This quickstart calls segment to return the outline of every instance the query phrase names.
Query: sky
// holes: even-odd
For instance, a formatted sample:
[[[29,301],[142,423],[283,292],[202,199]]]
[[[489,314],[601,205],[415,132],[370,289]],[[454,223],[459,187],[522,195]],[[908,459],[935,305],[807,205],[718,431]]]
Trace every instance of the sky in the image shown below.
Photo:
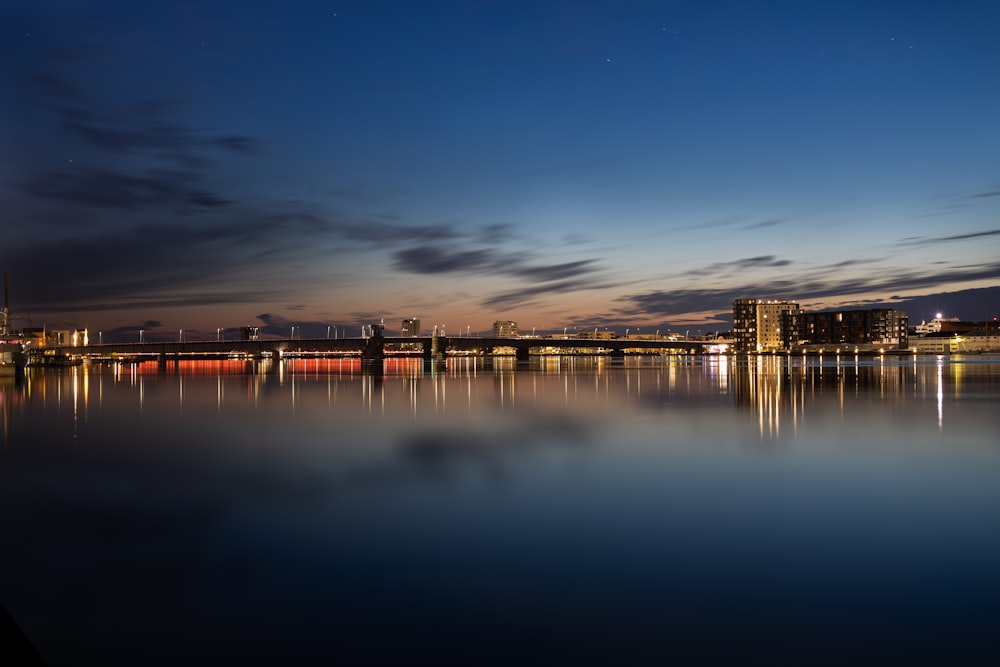
[[[907,311],[913,324],[942,313],[976,321],[1000,315],[1000,11],[997,2],[632,1],[507,1],[163,2],[43,0],[0,8],[0,194],[3,206],[0,269],[9,275],[13,327],[85,328],[110,340],[146,339],[215,338],[219,327],[259,326],[270,335],[358,335],[363,323],[384,321],[391,334],[410,316],[452,334],[490,331],[494,320],[516,320],[522,330],[726,330],[735,298],[793,299],[806,309],[890,307]]]

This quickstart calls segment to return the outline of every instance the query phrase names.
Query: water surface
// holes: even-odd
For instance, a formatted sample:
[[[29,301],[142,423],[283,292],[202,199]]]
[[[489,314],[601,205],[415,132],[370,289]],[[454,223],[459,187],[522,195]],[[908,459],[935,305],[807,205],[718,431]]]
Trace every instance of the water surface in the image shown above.
[[[0,451],[0,600],[50,664],[267,664],[292,661],[334,664],[472,664],[521,662],[811,664],[988,664],[997,657],[1000,615],[1000,357],[757,358],[697,357],[606,359],[551,357],[525,363],[457,359],[438,369],[391,359],[377,375],[348,359],[291,359],[278,364],[242,361],[83,367],[37,374],[0,385],[3,439]]]

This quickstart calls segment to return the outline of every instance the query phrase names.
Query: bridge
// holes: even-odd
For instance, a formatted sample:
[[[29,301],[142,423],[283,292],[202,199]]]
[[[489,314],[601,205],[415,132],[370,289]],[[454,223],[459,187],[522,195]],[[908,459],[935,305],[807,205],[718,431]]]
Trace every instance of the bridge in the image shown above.
[[[574,338],[491,338],[435,336],[422,338],[382,336],[376,333],[372,336],[352,338],[316,338],[115,343],[80,346],[64,345],[28,350],[29,357],[43,363],[48,356],[57,359],[88,357],[138,360],[155,359],[164,362],[170,359],[248,357],[267,357],[345,355],[358,356],[367,361],[379,361],[386,356],[420,356],[427,360],[445,359],[447,355],[488,355],[513,354],[520,360],[527,360],[531,354],[569,354],[590,355],[603,354],[618,358],[626,354],[701,353],[706,343],[700,341],[633,339],[626,338],[605,340]]]

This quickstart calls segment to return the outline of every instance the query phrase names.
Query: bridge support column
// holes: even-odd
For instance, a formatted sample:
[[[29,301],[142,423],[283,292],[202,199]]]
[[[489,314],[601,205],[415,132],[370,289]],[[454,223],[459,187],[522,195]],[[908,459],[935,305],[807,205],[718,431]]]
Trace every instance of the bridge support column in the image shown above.
[[[516,357],[517,361],[528,361],[530,356],[530,348],[526,345],[518,345],[516,348]]]
[[[448,344],[448,340],[446,337],[434,335],[431,339],[431,357],[435,360],[444,360],[446,351]]]
[[[373,333],[366,341],[362,350],[362,361],[366,363],[381,363],[384,358],[384,338],[381,325],[372,325]]]

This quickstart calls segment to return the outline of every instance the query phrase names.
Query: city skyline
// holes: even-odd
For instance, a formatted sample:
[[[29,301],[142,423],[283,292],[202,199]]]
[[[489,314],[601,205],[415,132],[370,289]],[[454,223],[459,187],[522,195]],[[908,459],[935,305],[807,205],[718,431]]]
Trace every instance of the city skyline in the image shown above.
[[[11,275],[11,308],[21,326],[80,326],[109,335],[187,330],[210,338],[218,327],[261,326],[265,332],[421,319],[425,326],[483,333],[498,319],[551,332],[574,327],[729,329],[735,298],[795,299],[808,309],[889,307],[908,312],[912,325],[939,312],[970,320],[990,319],[1000,307],[1000,175],[994,160],[1000,146],[1000,95],[994,72],[1000,49],[992,34],[1000,9],[990,3],[764,4],[630,3],[262,3],[186,5],[48,1],[2,10],[5,98],[1,166],[5,214],[0,270]]]

